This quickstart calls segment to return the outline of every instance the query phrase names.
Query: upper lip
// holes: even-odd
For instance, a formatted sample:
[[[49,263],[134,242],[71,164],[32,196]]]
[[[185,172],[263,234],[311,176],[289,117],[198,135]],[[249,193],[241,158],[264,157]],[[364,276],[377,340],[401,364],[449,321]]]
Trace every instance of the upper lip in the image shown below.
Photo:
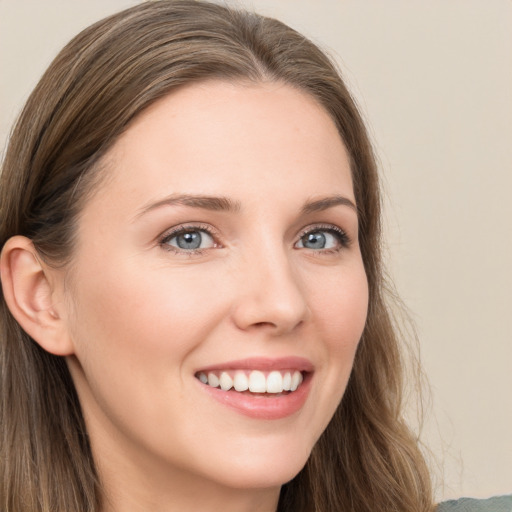
[[[254,357],[236,360],[228,361],[200,368],[196,371],[201,372],[227,370],[255,370],[266,371],[291,369],[303,372],[312,372],[315,366],[306,358],[295,356],[272,358],[268,357]]]

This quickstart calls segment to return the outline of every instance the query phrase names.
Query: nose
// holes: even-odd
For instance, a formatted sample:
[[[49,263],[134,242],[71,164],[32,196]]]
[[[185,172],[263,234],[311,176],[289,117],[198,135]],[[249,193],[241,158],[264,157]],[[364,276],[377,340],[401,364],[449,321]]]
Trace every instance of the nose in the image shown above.
[[[304,322],[309,317],[309,309],[304,288],[297,271],[295,271],[284,251],[255,255],[240,268],[238,287],[239,291],[233,313],[233,320],[237,327],[242,330],[265,329],[275,336],[291,332]]]

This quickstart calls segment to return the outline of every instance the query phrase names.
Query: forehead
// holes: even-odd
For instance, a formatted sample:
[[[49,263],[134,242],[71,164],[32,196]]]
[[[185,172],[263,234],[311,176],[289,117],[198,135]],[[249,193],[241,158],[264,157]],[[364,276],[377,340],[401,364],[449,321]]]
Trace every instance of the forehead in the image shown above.
[[[324,195],[334,189],[353,200],[352,184],[349,160],[346,149],[334,123],[328,113],[307,93],[280,83],[250,84],[234,84],[213,81],[184,87],[159,100],[140,115],[120,138],[106,156],[108,172],[111,176],[103,192],[108,195],[114,190],[123,195],[139,196],[139,200],[156,199],[159,194],[186,193],[233,195],[237,199],[268,196],[271,188],[272,193],[292,195],[299,189],[301,195]]]

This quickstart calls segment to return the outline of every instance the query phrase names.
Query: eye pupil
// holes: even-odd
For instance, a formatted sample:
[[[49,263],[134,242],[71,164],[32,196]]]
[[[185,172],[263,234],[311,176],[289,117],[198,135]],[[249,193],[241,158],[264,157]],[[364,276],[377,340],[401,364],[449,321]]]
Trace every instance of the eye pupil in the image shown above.
[[[180,249],[198,249],[201,245],[202,241],[202,237],[200,232],[194,231],[196,232],[189,232],[181,234],[176,237],[176,241],[177,245]]]
[[[320,249],[325,248],[326,244],[326,235],[321,232],[312,232],[304,236],[302,240],[303,246],[308,248],[315,249]]]

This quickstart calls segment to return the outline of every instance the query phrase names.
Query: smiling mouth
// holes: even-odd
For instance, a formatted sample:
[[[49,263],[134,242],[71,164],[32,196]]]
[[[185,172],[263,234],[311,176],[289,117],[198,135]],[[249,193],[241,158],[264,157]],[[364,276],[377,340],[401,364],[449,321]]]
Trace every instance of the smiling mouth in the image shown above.
[[[263,394],[269,396],[279,396],[292,393],[300,387],[305,377],[302,371],[290,369],[291,370],[278,370],[268,371],[252,370],[218,371],[200,372],[196,373],[195,377],[207,386],[214,388],[219,388],[223,391],[235,391],[241,393],[252,393]]]

